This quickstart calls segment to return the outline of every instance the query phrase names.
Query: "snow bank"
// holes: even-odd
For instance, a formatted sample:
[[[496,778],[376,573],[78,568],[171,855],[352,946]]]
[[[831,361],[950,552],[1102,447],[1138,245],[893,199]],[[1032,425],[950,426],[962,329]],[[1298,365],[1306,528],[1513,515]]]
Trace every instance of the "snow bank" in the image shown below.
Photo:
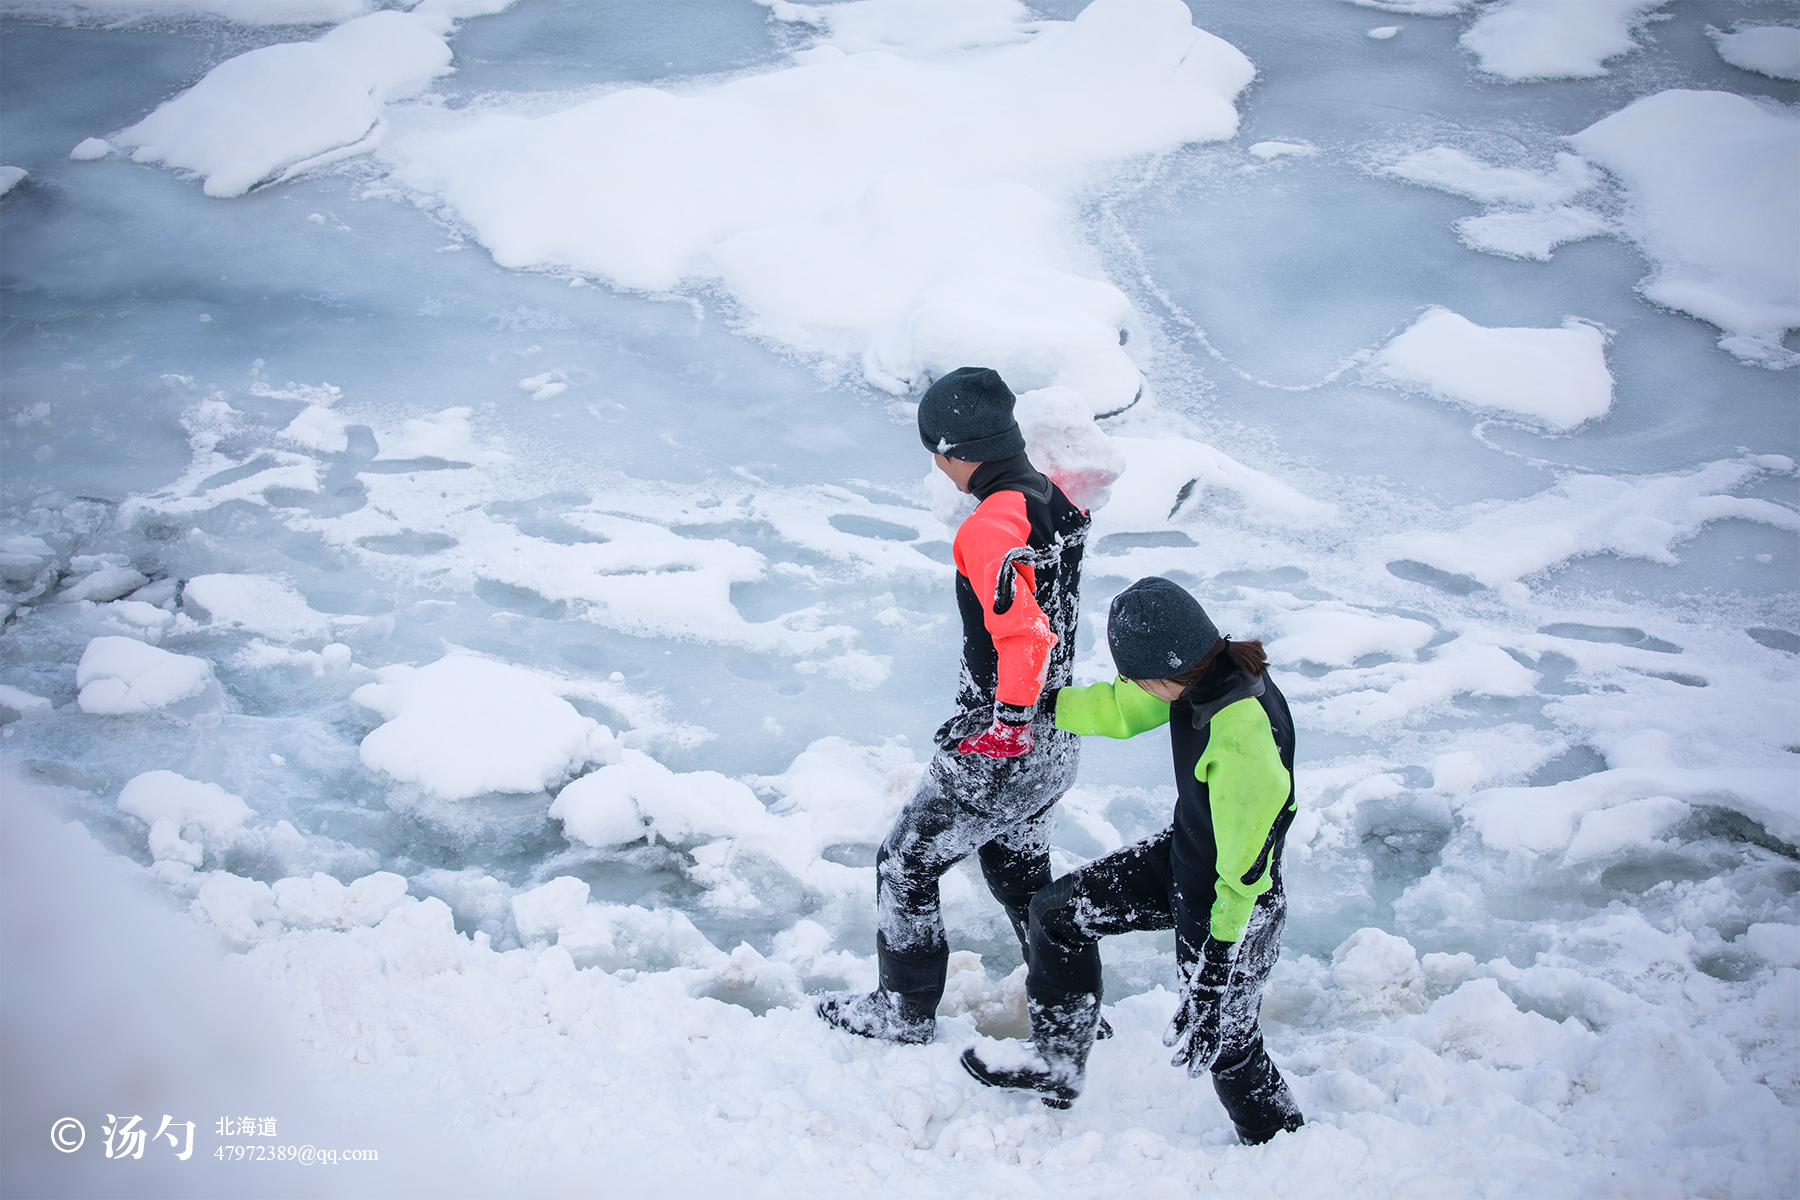
[[[198,84],[111,139],[133,150],[135,162],[160,162],[205,176],[204,192],[211,197],[231,197],[320,155],[354,145],[373,132],[386,101],[415,92],[450,69],[452,54],[442,35],[449,31],[448,20],[386,10],[346,22],[312,43],[287,43],[250,50],[213,68]]]
[[[1663,6],[1666,0],[1509,0],[1488,10],[1461,36],[1460,44],[1478,56],[1482,71],[1516,80],[1589,77],[1607,74],[1603,62],[1639,48],[1632,35],[1652,11]]]
[[[1605,363],[1605,336],[1592,326],[1570,317],[1560,329],[1482,327],[1445,308],[1432,308],[1410,328],[1383,346],[1370,365],[1369,373],[1399,383],[1418,386],[1437,397],[1479,409],[1490,409],[1523,416],[1564,431],[1610,411],[1614,381]]]
[[[1793,472],[1793,462],[1778,455],[1709,463],[1693,471],[1641,477],[1575,474],[1565,477],[1556,487],[1521,501],[1471,505],[1472,516],[1455,534],[1405,534],[1391,540],[1396,557],[1416,559],[1494,587],[1581,555],[1607,553],[1665,563],[1679,562],[1673,547],[1697,533],[1709,521],[1732,518],[1755,521],[1788,530],[1800,530],[1800,514],[1767,500],[1737,497],[1729,493],[1765,471]]]
[[[389,146],[401,179],[446,198],[503,266],[565,266],[633,288],[664,291],[693,276],[721,278],[752,310],[747,328],[812,352],[861,356],[869,380],[897,392],[970,361],[994,366],[1018,392],[1067,385],[1102,412],[1130,403],[1142,381],[1118,342],[1130,305],[1112,286],[1087,277],[1062,225],[1059,193],[1097,165],[1235,132],[1233,98],[1254,73],[1241,53],[1194,27],[1180,3],[1102,0],[1071,22],[1043,22],[995,47],[989,9],[970,26],[981,47],[927,60],[843,47],[874,43],[846,35],[802,54],[798,66],[679,95],[635,87],[540,118],[489,112],[453,132],[409,135]],[[902,24],[927,41],[948,35],[932,8],[851,8],[841,19]]]
[[[331,619],[311,608],[303,597],[288,583],[268,576],[211,574],[190,578],[183,591],[184,606],[190,603],[210,614],[212,626],[238,629],[283,642],[327,636],[331,630]]]
[[[1723,33],[1708,26],[1708,30],[1723,60],[1742,69],[1785,80],[1800,80],[1800,28],[1789,26],[1764,26],[1742,27],[1730,33]]]
[[[492,792],[531,793],[551,787],[592,761],[611,761],[619,751],[609,729],[580,714],[554,691],[547,678],[531,671],[459,652],[422,667],[395,665],[379,669],[376,682],[358,687],[351,698],[382,715],[385,723],[362,739],[360,757],[366,767],[419,786],[443,800],[462,800]]]
[[[1629,204],[1622,226],[1658,267],[1639,287],[1650,300],[1704,319],[1724,331],[1719,345],[1743,360],[1774,368],[1800,364],[1800,357],[1779,344],[1785,331],[1800,326],[1800,207],[1800,116],[1728,93],[1674,90],[1641,99],[1568,139],[1583,155],[1613,173],[1627,189]]]
[[[137,715],[219,696],[210,664],[204,659],[172,653],[127,636],[102,636],[90,640],[75,671],[81,711],[98,715]]]

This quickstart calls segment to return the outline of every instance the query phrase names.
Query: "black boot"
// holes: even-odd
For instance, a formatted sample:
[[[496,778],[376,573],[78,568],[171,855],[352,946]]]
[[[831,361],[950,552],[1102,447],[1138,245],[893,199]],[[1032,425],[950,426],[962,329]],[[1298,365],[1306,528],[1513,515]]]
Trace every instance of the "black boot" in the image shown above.
[[[1031,961],[1028,930],[1029,910],[1018,910],[1008,907],[1006,911],[1019,943],[1023,961],[1028,965]],[[1114,1031],[1103,1015],[1099,1017],[1094,1037],[1094,1041],[1107,1040],[1114,1036]]]
[[[1263,1144],[1281,1132],[1293,1132],[1305,1123],[1291,1091],[1265,1050],[1260,1033],[1248,1054],[1229,1066],[1214,1066],[1212,1075],[1215,1091],[1233,1122],[1240,1141],[1247,1145]]]
[[[870,993],[840,992],[822,996],[816,1007],[817,1015],[832,1026],[857,1035],[902,1044],[922,1044],[931,1042],[935,1035],[935,1006],[927,1006],[900,993],[878,988]]]
[[[1030,1050],[1015,1042],[1015,1053],[993,1055],[996,1062],[985,1061],[976,1046],[966,1049],[961,1058],[964,1068],[983,1085],[1037,1091],[1046,1107],[1066,1110],[1084,1086],[1086,1063],[1099,1018],[1099,995],[1095,993],[1069,993],[1043,997],[1027,996],[1033,1036]]]

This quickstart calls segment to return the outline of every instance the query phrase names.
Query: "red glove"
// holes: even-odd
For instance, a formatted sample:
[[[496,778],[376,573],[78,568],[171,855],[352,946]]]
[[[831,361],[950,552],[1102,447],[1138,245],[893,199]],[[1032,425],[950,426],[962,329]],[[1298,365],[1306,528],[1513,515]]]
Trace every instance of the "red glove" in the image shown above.
[[[1015,724],[1003,720],[997,713],[989,728],[977,736],[964,739],[957,748],[960,754],[979,754],[994,758],[1010,758],[1024,755],[1032,749],[1033,743],[1030,720]]]

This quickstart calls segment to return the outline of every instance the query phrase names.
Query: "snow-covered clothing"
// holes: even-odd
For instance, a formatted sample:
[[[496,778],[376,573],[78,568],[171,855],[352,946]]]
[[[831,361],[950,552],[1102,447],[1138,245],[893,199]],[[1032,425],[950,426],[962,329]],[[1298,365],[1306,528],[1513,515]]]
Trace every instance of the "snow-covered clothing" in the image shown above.
[[[970,481],[979,505],[955,536],[956,592],[965,635],[955,714],[937,733],[939,747],[877,855],[877,945],[882,990],[891,994],[883,1010],[911,1015],[934,1011],[944,987],[948,950],[939,904],[939,880],[946,870],[972,853],[978,854],[988,886],[1006,910],[1024,947],[1029,899],[1051,879],[1048,838],[1052,806],[1074,784],[1080,738],[1055,726],[1053,707],[1038,702],[1069,682],[1078,613],[1079,573],[1088,517],[1022,455],[981,465]],[[998,720],[1030,725],[1030,749],[1011,758],[959,752],[957,747]],[[846,1030],[867,1034],[853,998],[829,997],[819,1008],[820,1016]]]
[[[1285,698],[1268,675],[1252,676],[1224,653],[1175,703],[1160,701],[1127,679],[1059,691],[1055,700],[1056,725],[1065,732],[1126,738],[1168,724],[1178,787],[1172,826],[1065,875],[1035,895],[1030,905],[1027,990],[1033,998],[1060,1000],[1101,991],[1100,937],[1129,931],[1175,929],[1185,1002],[1206,1006],[1179,1026],[1182,1053],[1197,1055],[1198,1069],[1212,1068],[1215,1087],[1245,1141],[1263,1140],[1301,1120],[1291,1094],[1263,1050],[1258,1020],[1261,993],[1276,959],[1287,909],[1280,868],[1285,835],[1295,813],[1293,782],[1294,731]],[[1196,1050],[1195,1036],[1205,1036],[1204,1050]]]
[[[1276,885],[1286,832],[1296,812],[1293,778],[1294,728],[1285,698],[1267,673],[1252,677],[1223,652],[1209,671],[1172,704],[1159,700],[1128,680],[1060,690],[1055,701],[1056,724],[1069,732],[1125,739],[1168,724],[1178,796],[1170,833],[1175,926],[1184,961],[1194,961],[1207,934],[1227,943],[1237,941],[1258,896]]]
[[[877,854],[877,944],[882,988],[935,1008],[944,986],[949,951],[939,905],[939,880],[948,869],[972,853],[977,854],[990,891],[1001,902],[1024,945],[1028,910],[1034,894],[1050,882],[1049,841],[1053,805],[1073,785],[1077,772],[1078,737],[1056,729],[1048,713],[1035,720],[1033,749],[1020,757],[996,758],[941,749],[933,758]]]

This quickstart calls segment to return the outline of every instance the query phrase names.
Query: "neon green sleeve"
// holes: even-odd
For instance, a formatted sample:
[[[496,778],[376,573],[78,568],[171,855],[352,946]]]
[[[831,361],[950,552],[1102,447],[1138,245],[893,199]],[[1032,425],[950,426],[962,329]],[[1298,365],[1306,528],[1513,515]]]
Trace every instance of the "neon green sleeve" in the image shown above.
[[[1271,887],[1271,855],[1264,855],[1274,825],[1288,801],[1291,778],[1281,761],[1267,716],[1258,701],[1252,698],[1231,704],[1213,717],[1208,745],[1195,767],[1196,778],[1207,785],[1217,856],[1217,885],[1210,917],[1210,934],[1219,941],[1234,942],[1240,937],[1257,898]]]
[[[1083,687],[1064,687],[1058,690],[1055,709],[1055,724],[1059,729],[1083,735],[1099,735],[1122,740],[1162,726],[1169,721],[1169,704],[1148,694],[1131,681],[1119,677],[1113,683],[1102,682]]]

